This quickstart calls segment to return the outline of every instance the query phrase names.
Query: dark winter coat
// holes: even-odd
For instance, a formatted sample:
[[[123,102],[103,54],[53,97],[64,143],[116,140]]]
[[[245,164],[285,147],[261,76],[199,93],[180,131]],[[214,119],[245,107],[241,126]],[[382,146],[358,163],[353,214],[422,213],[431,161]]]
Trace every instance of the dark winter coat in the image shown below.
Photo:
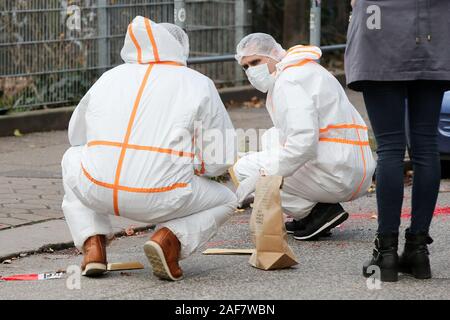
[[[360,90],[361,81],[369,80],[376,81],[433,80],[447,80],[450,90],[450,0],[356,0],[347,34],[347,47],[345,55],[345,68],[348,86],[353,89]],[[377,19],[377,12],[379,12],[379,19]]]

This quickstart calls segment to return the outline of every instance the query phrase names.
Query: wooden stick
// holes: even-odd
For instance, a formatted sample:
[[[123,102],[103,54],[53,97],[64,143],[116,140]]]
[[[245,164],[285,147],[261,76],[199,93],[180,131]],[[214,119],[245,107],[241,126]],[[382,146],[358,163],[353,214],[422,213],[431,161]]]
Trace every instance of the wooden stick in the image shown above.
[[[233,166],[229,168],[228,171],[230,175],[232,181],[236,188],[237,187],[239,186],[239,181],[236,176],[234,172],[234,166]]]
[[[232,249],[214,248],[210,248],[201,253],[203,253],[205,255],[246,255],[253,254],[255,251],[255,249]]]
[[[124,262],[108,263],[107,270],[110,271],[118,271],[127,270],[144,269],[144,265],[139,262],[133,261],[135,262]]]

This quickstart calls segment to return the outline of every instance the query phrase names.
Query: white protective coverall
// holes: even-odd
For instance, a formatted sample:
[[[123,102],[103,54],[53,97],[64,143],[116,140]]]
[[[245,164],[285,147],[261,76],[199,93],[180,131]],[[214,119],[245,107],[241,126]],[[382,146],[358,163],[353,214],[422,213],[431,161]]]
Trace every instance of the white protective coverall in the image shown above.
[[[204,130],[217,130],[234,134],[234,128],[212,81],[203,75],[185,66],[188,52],[166,28],[138,15],[129,26],[121,56],[125,63],[103,74],[82,99],[71,118],[68,131],[71,147],[65,154],[62,160],[63,179],[65,194],[62,207],[76,246],[81,249],[87,237],[98,234],[112,234],[112,229],[108,214],[115,214],[142,222],[160,224],[158,228],[167,227],[176,235],[181,243],[181,258],[185,258],[215,234],[219,227],[231,216],[236,206],[236,198],[233,192],[224,186],[207,178],[222,174],[233,162],[235,151],[229,141],[223,144],[229,147],[223,153],[224,161],[214,162],[199,148],[201,136],[195,129],[194,122],[200,121]],[[203,159],[199,164],[193,159]]]
[[[281,194],[283,210],[298,220],[308,215],[316,203],[338,203],[353,200],[365,194],[370,185],[375,168],[375,164],[368,139],[367,127],[362,118],[349,101],[342,87],[332,74],[313,60],[321,57],[321,48],[301,45],[289,49],[286,55],[276,66],[275,82],[268,92],[266,106],[275,127],[267,131],[262,138],[262,151],[246,155],[235,164],[234,169],[237,179],[244,182],[248,178],[252,179],[263,170],[267,174],[285,176]]]

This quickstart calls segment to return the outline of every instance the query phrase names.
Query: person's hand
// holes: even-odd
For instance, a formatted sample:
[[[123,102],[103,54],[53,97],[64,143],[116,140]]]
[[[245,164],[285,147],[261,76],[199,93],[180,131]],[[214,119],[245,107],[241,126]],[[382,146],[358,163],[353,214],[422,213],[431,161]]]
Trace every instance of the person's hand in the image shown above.
[[[236,191],[236,195],[238,200],[238,204],[240,208],[241,206],[244,201],[249,195],[255,191],[256,187],[256,183],[260,176],[261,175],[257,175],[249,177],[248,178],[240,182],[238,187]]]

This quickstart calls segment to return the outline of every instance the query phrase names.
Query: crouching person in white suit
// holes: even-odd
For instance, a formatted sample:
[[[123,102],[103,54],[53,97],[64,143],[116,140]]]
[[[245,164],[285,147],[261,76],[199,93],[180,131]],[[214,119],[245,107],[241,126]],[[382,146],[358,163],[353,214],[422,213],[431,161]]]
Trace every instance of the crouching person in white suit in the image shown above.
[[[212,81],[203,75],[185,66],[189,51],[187,35],[178,26],[163,23],[159,24],[142,17],[136,17],[129,26],[121,56],[125,63],[103,74],[83,98],[72,116],[69,126],[69,138],[71,146],[62,159],[63,180],[65,192],[62,207],[75,244],[85,254],[82,266],[83,276],[97,276],[103,274],[107,269],[106,241],[112,230],[109,213],[144,222],[158,225],[157,230],[143,247],[156,276],[170,280],[180,280],[183,274],[178,262],[192,253],[214,235],[218,229],[232,214],[237,204],[235,194],[224,186],[207,178],[222,174],[234,160],[234,128]],[[228,133],[228,141],[219,141],[212,147],[204,137],[208,131]],[[212,157],[200,147],[213,148],[222,158]]]
[[[316,239],[321,236],[328,236],[331,229],[345,221],[349,216],[339,203],[358,198],[365,194],[370,185],[375,168],[375,164],[369,144],[366,124],[349,101],[343,89],[334,76],[314,61],[321,57],[321,50],[317,47],[297,45],[285,51],[270,35],[258,33],[245,36],[238,45],[236,59],[245,70],[251,84],[260,91],[267,92],[266,106],[274,125],[263,137],[263,150],[241,158],[234,167],[234,171],[240,183],[237,193],[240,204],[255,188],[255,183],[261,171],[266,174],[284,176],[284,182],[281,193],[283,210],[295,219],[286,223],[287,233],[293,233],[296,240]]]

